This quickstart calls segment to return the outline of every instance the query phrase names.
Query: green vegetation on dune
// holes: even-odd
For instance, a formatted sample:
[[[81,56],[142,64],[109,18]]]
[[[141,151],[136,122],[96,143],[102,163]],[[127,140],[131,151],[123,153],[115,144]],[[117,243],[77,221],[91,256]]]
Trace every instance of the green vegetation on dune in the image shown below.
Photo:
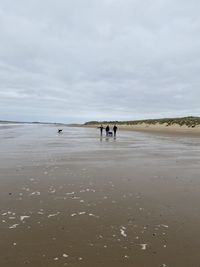
[[[174,124],[177,124],[181,126],[185,125],[186,126],[194,128],[196,125],[200,125],[200,117],[196,117],[190,116],[188,117],[176,118],[172,118],[154,119],[139,120],[131,121],[90,121],[85,123],[84,125],[91,125],[108,124],[127,125],[138,125],[144,123],[151,125],[160,124],[165,124],[168,126],[170,126]]]

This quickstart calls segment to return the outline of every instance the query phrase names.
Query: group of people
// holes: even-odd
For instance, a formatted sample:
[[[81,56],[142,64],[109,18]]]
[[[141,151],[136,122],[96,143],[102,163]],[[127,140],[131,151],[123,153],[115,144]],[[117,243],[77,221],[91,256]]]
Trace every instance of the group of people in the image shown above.
[[[103,128],[104,130],[105,128],[106,133],[106,137],[107,136],[114,134],[114,137],[116,137],[117,127],[115,124],[113,127],[113,134],[110,130],[110,126],[108,125],[104,128],[103,125],[102,125],[99,127],[101,136],[103,135]]]

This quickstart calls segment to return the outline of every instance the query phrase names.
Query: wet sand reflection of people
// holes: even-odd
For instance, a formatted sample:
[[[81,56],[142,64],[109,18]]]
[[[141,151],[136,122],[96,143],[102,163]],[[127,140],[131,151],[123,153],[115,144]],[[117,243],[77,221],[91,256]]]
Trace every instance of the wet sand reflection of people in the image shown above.
[[[106,143],[107,142],[111,141],[110,140],[110,139],[107,135],[105,138]]]

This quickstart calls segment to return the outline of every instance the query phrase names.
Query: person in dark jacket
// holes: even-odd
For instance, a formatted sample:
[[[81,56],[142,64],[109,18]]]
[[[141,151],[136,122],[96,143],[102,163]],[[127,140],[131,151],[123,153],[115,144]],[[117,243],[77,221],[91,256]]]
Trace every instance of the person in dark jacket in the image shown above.
[[[115,124],[113,128],[114,136],[115,137],[116,137],[117,127]]]
[[[102,137],[104,127],[103,126],[102,124],[100,127],[98,127],[100,130],[100,134]]]
[[[106,136],[110,135],[109,134],[110,128],[108,124],[106,127]]]

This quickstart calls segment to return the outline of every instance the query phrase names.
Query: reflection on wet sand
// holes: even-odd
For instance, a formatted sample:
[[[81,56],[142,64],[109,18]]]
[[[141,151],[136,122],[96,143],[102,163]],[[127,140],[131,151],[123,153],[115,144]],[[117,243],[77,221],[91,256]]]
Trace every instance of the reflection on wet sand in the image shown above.
[[[198,249],[200,242],[198,237],[200,188],[199,175],[200,166],[199,161],[200,143],[198,139],[156,136],[146,134],[122,133],[117,137],[117,141],[113,138],[98,138],[94,129],[64,128],[62,135],[56,135],[54,127],[47,126],[35,127],[24,126],[23,128],[12,128],[12,132],[1,131],[2,149],[1,155],[0,190],[0,208],[1,212],[0,231],[1,236],[0,249],[2,253],[0,260],[0,266],[8,267],[15,266],[83,266],[131,266],[179,266],[183,267],[198,266],[199,262]],[[4,140],[4,136],[12,136],[10,143]]]

